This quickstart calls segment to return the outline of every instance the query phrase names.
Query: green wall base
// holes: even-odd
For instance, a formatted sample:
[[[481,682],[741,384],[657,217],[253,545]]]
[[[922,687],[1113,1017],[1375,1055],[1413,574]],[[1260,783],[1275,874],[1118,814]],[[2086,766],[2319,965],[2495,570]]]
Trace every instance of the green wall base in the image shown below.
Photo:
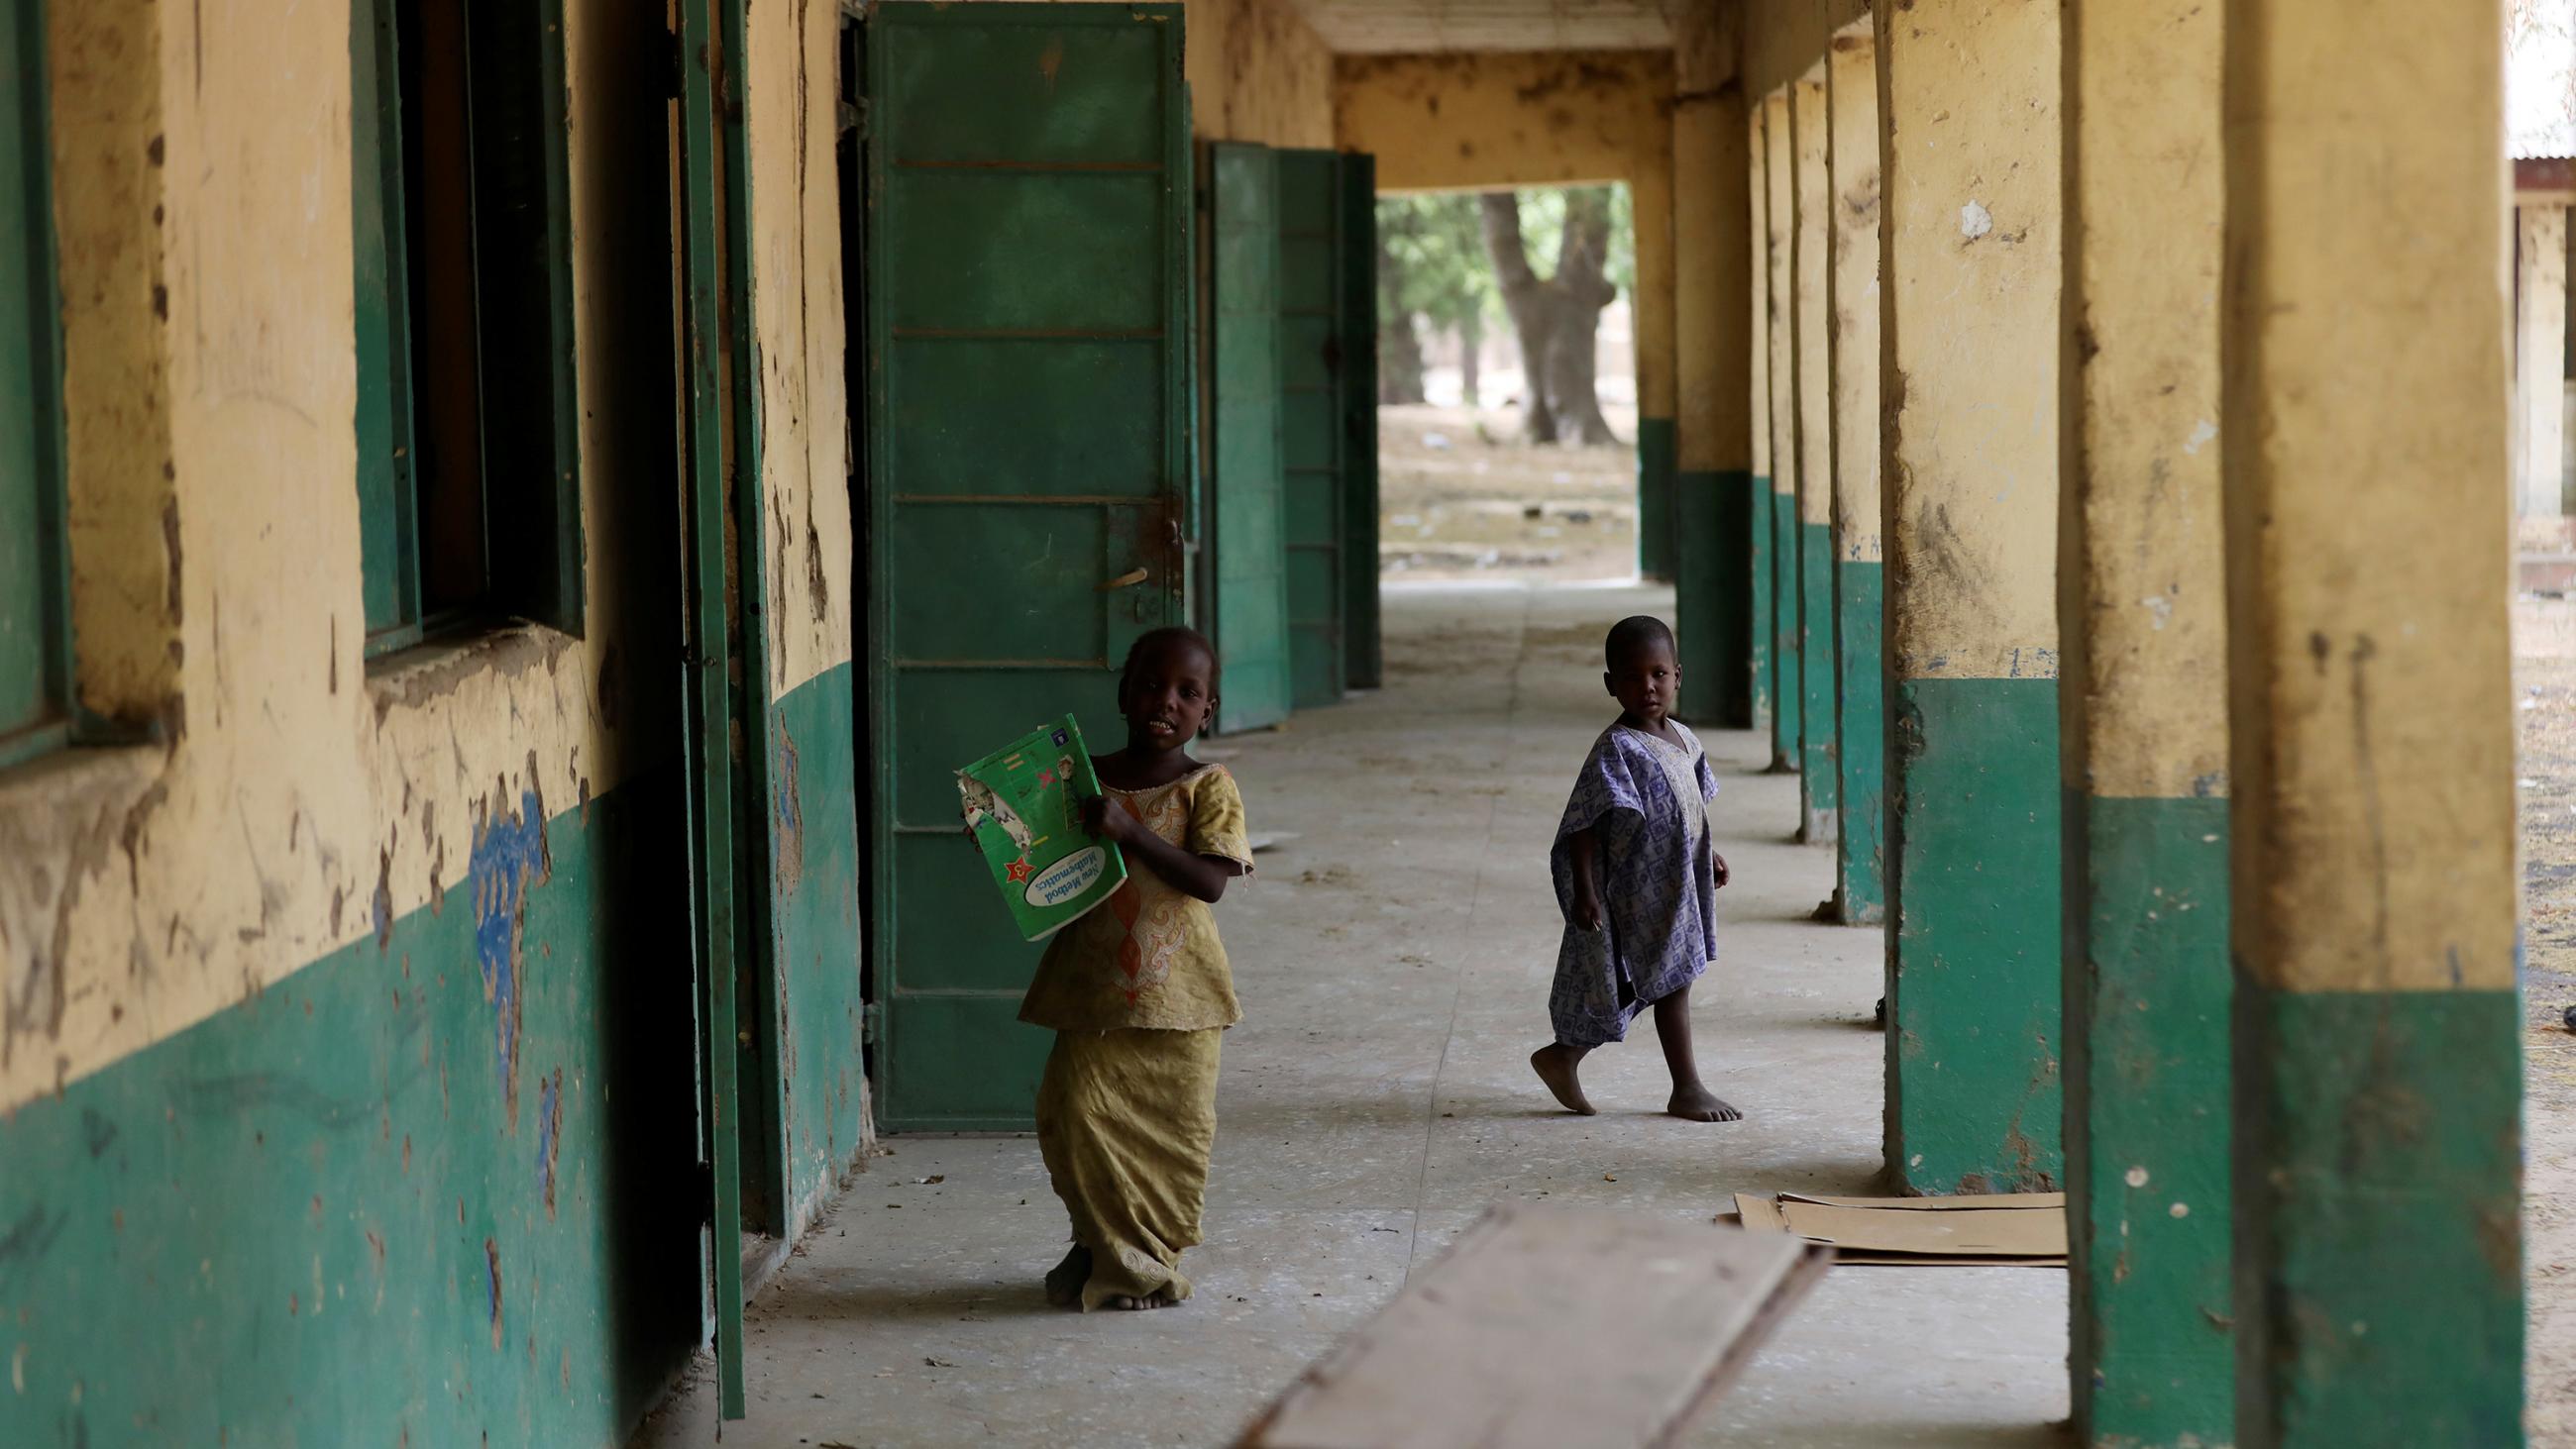
[[[1670,418],[1642,417],[1638,422],[1637,449],[1639,520],[1637,534],[1639,572],[1645,579],[1668,582],[1677,579],[1681,549],[1677,540],[1680,530],[1676,499],[1677,453],[1676,422]]]
[[[1836,739],[1840,778],[1835,901],[1841,918],[1847,924],[1872,924],[1884,921],[1886,902],[1885,819],[1885,736],[1883,624],[1883,564],[1836,559],[1831,570],[1835,593]]]
[[[2061,1182],[2059,816],[2056,682],[2052,679],[1932,678],[1895,681],[1889,767],[1891,872],[1885,1141],[1891,1165],[1911,1190],[1931,1194],[2052,1190]]]
[[[697,1111],[680,790],[668,776],[629,783],[549,818],[536,794],[488,801],[472,842],[470,882],[214,1016],[0,1119],[0,1312],[15,1326],[23,1391],[0,1392],[0,1444],[431,1445],[618,1445],[698,1342],[701,1190],[692,1186]]]
[[[2066,1176],[2070,1246],[2070,1367],[2076,1426],[2082,1442],[2111,1449],[2182,1449],[2234,1442],[2234,1374],[2229,1229],[2231,1112],[2228,1065],[2228,802],[2222,798],[2100,798],[2064,791],[2065,834],[2063,982]]]
[[[852,666],[841,664],[793,690],[770,711],[779,746],[772,852],[781,1040],[789,1045],[782,1062],[790,1205],[807,1209],[828,1196],[861,1143],[867,1106],[862,1055],[861,924],[858,884],[857,748]]]
[[[1801,614],[1798,523],[1795,494],[1775,489],[1771,496],[1771,564],[1772,626],[1771,681],[1773,756],[1770,769],[1784,773],[1798,769],[1800,761],[1802,702],[1804,690],[1800,644]]]
[[[1752,728],[1755,718],[1752,618],[1754,572],[1750,568],[1753,519],[1750,476],[1741,470],[1717,472],[1694,471],[1677,474],[1676,516],[1680,527],[1676,610],[1685,685],[1682,695],[1685,718],[1695,724],[1732,729]]]
[[[1812,844],[1830,844],[1837,838],[1839,819],[1840,778],[1836,732],[1836,629],[1830,527],[1824,523],[1802,523],[1798,526],[1801,689],[1799,758],[1801,807],[1800,840]]]
[[[2524,1277],[2519,1232],[2521,1066],[2518,994],[2514,990],[2368,993],[2283,992],[2239,975],[2234,984],[2234,1301],[2239,1307],[2236,1442],[2240,1449],[2326,1449],[2357,1445],[2519,1446],[2523,1441]]]
[[[1773,487],[1768,476],[1753,473],[1750,477],[1750,620],[1751,642],[1749,665],[1752,678],[1753,728],[1766,729],[1773,716],[1773,651],[1776,643],[1774,566]]]

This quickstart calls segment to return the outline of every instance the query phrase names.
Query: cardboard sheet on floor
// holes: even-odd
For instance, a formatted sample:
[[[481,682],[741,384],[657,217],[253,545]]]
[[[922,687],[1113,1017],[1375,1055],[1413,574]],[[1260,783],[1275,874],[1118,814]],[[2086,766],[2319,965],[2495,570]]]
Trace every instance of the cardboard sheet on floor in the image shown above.
[[[1378,1315],[1301,1376],[1239,1441],[1239,1449],[1559,1449],[1568,1443],[1610,1449],[1675,1443],[1686,1424],[1721,1395],[1780,1319],[1826,1269],[1831,1254],[1790,1234],[1750,1232],[1628,1213],[1507,1205],[1492,1209]]]
[[[1837,1261],[1859,1265],[2064,1267],[2067,1249],[2063,1194],[1990,1195],[1948,1198],[1824,1198],[1795,1194],[1764,1195],[1737,1193],[1737,1219],[1750,1231],[1784,1233],[1835,1249]]]

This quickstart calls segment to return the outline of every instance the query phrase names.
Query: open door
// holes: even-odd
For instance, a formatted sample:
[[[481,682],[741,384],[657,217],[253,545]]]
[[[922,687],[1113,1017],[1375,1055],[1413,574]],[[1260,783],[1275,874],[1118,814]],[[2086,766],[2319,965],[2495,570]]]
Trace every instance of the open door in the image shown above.
[[[1344,590],[1345,682],[1350,688],[1375,689],[1382,683],[1379,577],[1379,518],[1376,245],[1374,157],[1356,152],[1340,156],[1342,334],[1341,409],[1344,432],[1342,574]]]
[[[1039,949],[1018,938],[961,826],[953,770],[1047,717],[1073,710],[1095,750],[1120,744],[1115,672],[1141,632],[1180,621],[1183,500],[1192,473],[1189,310],[1192,202],[1179,4],[880,4],[867,20],[866,396],[870,692],[875,779],[872,937],[883,1009],[876,1103],[886,1131],[1027,1129],[1048,1038],[1016,1018]]]
[[[1344,486],[1346,443],[1341,387],[1348,342],[1343,336],[1340,156],[1329,150],[1284,150],[1277,153],[1283,526],[1286,557],[1293,708],[1304,709],[1339,703],[1345,687]]]
[[[1208,545],[1212,563],[1208,618],[1221,663],[1219,731],[1265,728],[1287,718],[1292,696],[1287,564],[1284,542],[1279,287],[1278,152],[1255,144],[1221,143],[1212,146],[1213,295],[1210,344],[1214,370],[1213,454]]]
[[[674,210],[681,488],[683,727],[688,824],[692,971],[704,1048],[699,1059],[699,1157],[707,1215],[702,1267],[724,1419],[744,1414],[740,1164],[742,1098],[737,1086],[740,904],[747,896],[731,736],[739,704],[731,676],[736,643],[728,593],[728,467],[741,419],[731,406],[725,246],[728,214],[722,117],[715,99],[726,47],[738,42],[739,31],[724,22],[738,0],[679,0],[677,11],[683,64],[671,133],[676,202]]]

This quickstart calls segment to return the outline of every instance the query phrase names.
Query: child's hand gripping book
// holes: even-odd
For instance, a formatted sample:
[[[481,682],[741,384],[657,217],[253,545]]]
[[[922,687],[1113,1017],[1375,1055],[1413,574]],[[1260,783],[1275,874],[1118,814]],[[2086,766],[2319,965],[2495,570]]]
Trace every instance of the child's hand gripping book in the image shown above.
[[[963,815],[1024,937],[1032,942],[1046,937],[1106,901],[1126,879],[1126,866],[1114,843],[1093,840],[1082,827],[1081,801],[1101,791],[1076,721],[1070,714],[957,771]]]

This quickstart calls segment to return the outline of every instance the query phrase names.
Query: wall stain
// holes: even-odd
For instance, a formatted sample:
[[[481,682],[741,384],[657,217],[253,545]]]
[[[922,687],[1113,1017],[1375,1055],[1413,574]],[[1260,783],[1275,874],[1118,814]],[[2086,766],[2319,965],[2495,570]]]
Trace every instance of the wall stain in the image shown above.
[[[476,827],[468,871],[475,911],[476,956],[486,1001],[495,1012],[495,1067],[502,1083],[510,1130],[515,1131],[518,1120],[518,1059],[523,990],[525,914],[529,887],[550,878],[550,858],[545,836],[545,816],[531,753],[528,787],[521,793],[518,811],[503,814],[500,802],[506,798],[507,781],[498,781],[482,821]]]
[[[556,1179],[558,1151],[561,1139],[563,1107],[562,1088],[562,1069],[558,1066],[549,1078],[542,1080],[537,1155],[548,1221],[556,1219],[557,1209]]]
[[[504,1329],[501,1264],[496,1239],[487,1236],[484,1242],[487,1264],[487,1300],[492,1348],[498,1350],[503,1346]]]
[[[800,760],[793,734],[772,713],[781,779],[775,793],[775,843],[773,847],[779,894],[792,895],[801,884],[804,863],[800,787]]]

